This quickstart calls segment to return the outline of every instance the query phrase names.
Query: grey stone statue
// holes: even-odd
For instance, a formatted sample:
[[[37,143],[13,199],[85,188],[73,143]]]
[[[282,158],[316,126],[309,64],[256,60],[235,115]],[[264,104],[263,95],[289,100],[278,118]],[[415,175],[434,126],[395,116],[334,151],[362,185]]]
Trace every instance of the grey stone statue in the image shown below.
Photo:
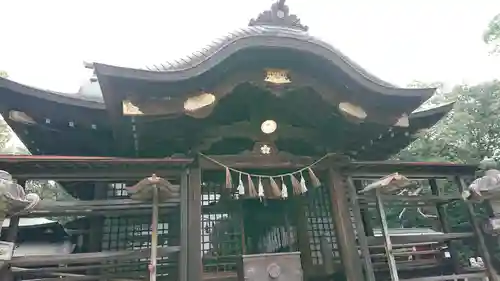
[[[476,174],[476,179],[469,185],[467,189],[462,192],[462,197],[466,200],[482,201],[486,199],[496,198],[500,198],[500,170],[498,170],[498,164],[492,159],[486,159],[481,161],[478,167]]]
[[[39,203],[40,199],[38,195],[33,193],[25,194],[24,188],[15,182],[12,177],[8,172],[0,170],[0,219],[2,223],[5,218],[16,214],[22,211],[32,209]]]
[[[20,212],[32,209],[39,203],[40,199],[37,194],[25,194],[23,187],[14,182],[11,175],[8,172],[0,170],[0,226],[6,218],[19,213]],[[6,242],[0,241],[0,266],[3,265],[3,261],[11,259],[14,246],[12,242]]]

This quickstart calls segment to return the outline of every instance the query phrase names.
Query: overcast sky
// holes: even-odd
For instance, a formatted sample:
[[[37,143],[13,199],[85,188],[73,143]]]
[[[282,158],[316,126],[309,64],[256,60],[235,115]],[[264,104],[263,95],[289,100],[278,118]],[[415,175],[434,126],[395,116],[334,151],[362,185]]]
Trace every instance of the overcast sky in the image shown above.
[[[83,60],[123,66],[138,67],[180,57],[201,48],[206,44],[234,29],[246,26],[249,20],[270,7],[274,0],[192,0],[188,1],[146,0],[137,1],[115,0],[0,0],[0,69],[7,71],[13,80],[38,87],[60,91],[76,91],[81,83],[88,79],[90,73],[83,68]],[[482,43],[482,34],[488,22],[496,13],[500,13],[500,0],[287,0],[290,10],[301,18],[302,22],[310,27],[310,33],[332,44],[372,73],[387,81],[400,85],[406,85],[414,80],[427,81],[443,81],[449,84],[464,83],[476,83],[500,77],[500,56],[494,57],[488,55],[488,48]]]

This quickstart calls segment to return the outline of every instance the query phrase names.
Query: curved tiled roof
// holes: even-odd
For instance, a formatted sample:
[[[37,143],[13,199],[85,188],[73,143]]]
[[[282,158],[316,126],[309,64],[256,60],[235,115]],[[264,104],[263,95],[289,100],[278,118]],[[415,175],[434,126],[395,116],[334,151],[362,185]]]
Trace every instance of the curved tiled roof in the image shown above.
[[[206,47],[183,58],[145,67],[141,69],[134,69],[98,64],[94,64],[97,76],[103,75],[120,76],[124,78],[147,79],[154,81],[168,81],[173,82],[188,79],[196,76],[209,70],[235,53],[246,48],[261,47],[274,47],[287,48],[314,54],[324,59],[340,69],[355,81],[377,92],[388,95],[405,96],[414,96],[421,97],[424,101],[434,93],[434,89],[408,89],[400,88],[373,75],[331,45],[307,33],[307,27],[301,24],[297,16],[290,14],[284,0],[280,0],[272,5],[271,9],[263,12],[256,19],[252,19],[248,27],[238,29],[214,41]],[[45,93],[47,99],[57,99],[62,96],[59,102],[67,101],[74,104],[81,100],[84,106],[91,105],[101,107],[104,102],[101,88],[98,82],[86,82],[82,85],[77,93],[66,93],[47,91],[19,84],[12,86],[24,92],[42,97]],[[0,88],[3,83],[0,79]]]
[[[330,44],[317,38],[302,30],[298,29],[280,26],[263,25],[261,26],[250,26],[238,29],[230,33],[223,37],[216,39],[204,48],[185,57],[179,59],[145,67],[145,69],[150,71],[167,72],[184,71],[197,66],[215,55],[220,51],[239,40],[247,38],[269,37],[284,38],[292,38],[303,42],[320,46],[331,52],[334,56],[338,57],[338,62],[344,64],[354,70],[362,76],[385,87],[398,88],[398,87],[379,78],[370,73]]]

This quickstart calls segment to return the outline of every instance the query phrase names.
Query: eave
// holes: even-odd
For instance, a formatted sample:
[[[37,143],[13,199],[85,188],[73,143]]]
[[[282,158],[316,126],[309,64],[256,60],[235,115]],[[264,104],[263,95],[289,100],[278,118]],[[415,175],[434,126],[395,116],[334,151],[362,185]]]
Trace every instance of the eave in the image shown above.
[[[92,109],[104,110],[105,106],[103,102],[95,99],[90,99],[85,97],[77,96],[71,93],[65,93],[40,89],[15,82],[5,78],[0,78],[0,90],[2,94],[0,97],[0,102],[5,104],[5,101],[19,98],[19,95],[39,99],[43,101],[55,102],[60,104],[85,108]]]
[[[107,113],[103,102],[72,94],[48,91],[25,85],[6,79],[0,78],[0,112],[7,123],[14,131],[32,154],[60,154],[77,155],[81,153],[91,155],[101,155],[100,151],[109,150],[100,146],[97,140],[95,149],[90,147],[93,139],[107,139],[110,131],[110,126]],[[30,120],[24,121],[13,118],[12,113],[22,113]]]
[[[378,137],[364,142],[361,147],[362,149],[354,153],[347,153],[356,160],[371,161],[385,160],[392,155],[396,154],[418,138],[418,133],[433,126],[438,122],[452,110],[455,102],[451,102],[429,109],[416,112],[409,116],[409,120],[410,126],[407,128],[402,128],[392,127]]]

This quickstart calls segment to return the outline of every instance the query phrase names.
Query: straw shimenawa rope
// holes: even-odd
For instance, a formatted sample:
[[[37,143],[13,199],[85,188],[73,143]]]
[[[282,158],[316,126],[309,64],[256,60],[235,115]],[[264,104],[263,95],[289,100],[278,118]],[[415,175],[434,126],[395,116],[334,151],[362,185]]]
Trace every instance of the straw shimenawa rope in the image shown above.
[[[269,188],[267,193],[270,198],[278,198],[280,197],[284,199],[288,197],[288,189],[285,183],[285,179],[289,179],[293,189],[292,190],[294,195],[298,195],[306,193],[308,190],[304,176],[304,171],[309,175],[310,183],[313,187],[318,187],[322,184],[314,173],[312,168],[320,162],[329,157],[331,154],[327,154],[315,161],[311,164],[293,172],[274,175],[255,174],[242,171],[228,166],[215,159],[201,153],[199,153],[200,156],[220,166],[225,169],[225,174],[226,178],[225,183],[225,187],[230,190],[233,186],[233,182],[231,172],[239,173],[238,179],[239,178],[236,197],[238,198],[246,194],[248,197],[253,198],[257,197],[261,198],[266,197],[264,189],[263,180],[269,181]],[[247,186],[246,191],[242,180],[242,176],[246,176]],[[280,178],[281,182],[281,189],[275,180]],[[253,178],[256,178],[258,184],[256,189]]]

